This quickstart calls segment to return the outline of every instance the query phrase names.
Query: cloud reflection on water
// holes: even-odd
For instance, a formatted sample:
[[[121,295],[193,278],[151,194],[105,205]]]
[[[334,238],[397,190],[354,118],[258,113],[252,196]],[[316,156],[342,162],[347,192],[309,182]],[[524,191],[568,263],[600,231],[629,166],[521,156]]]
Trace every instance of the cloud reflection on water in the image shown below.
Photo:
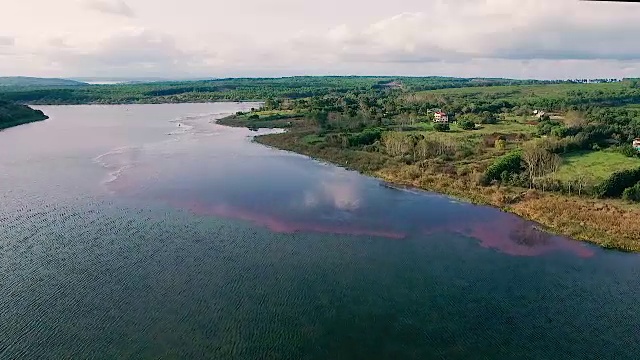
[[[112,171],[126,165],[126,174],[121,174],[108,184],[111,191],[124,196],[143,198],[147,201],[161,201],[199,215],[238,219],[281,233],[310,232],[332,234],[379,237],[393,239],[416,239],[428,237],[431,242],[435,234],[455,234],[477,239],[480,246],[514,256],[536,256],[555,251],[566,251],[582,257],[590,257],[595,253],[584,244],[538,230],[535,224],[496,209],[454,201],[449,198],[411,189],[389,188],[360,175],[331,166],[325,166],[309,160],[246,142],[246,134],[220,126],[212,126],[205,116],[179,119],[191,126],[189,136],[178,142],[168,142],[139,149],[118,149],[99,159],[101,164]],[[216,132],[216,139],[206,137]]]

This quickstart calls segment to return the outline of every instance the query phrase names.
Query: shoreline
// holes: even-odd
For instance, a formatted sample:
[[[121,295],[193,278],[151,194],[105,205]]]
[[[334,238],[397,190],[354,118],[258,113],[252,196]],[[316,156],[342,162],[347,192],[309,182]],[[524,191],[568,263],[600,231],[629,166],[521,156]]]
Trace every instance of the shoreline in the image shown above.
[[[59,102],[59,103],[48,101],[43,102],[37,101],[31,101],[21,102],[20,104],[31,106],[82,106],[89,105],[87,106],[100,105],[152,105],[175,104],[196,104],[219,103],[253,103],[260,104],[265,101],[259,99],[255,100],[244,100],[240,101],[224,99],[218,100],[206,100],[196,101],[192,100],[186,101],[163,101],[151,101],[154,99],[144,99],[137,101],[127,101],[121,102],[115,101],[99,102],[101,101],[78,102]]]
[[[20,120],[10,123],[0,124],[0,131],[4,131],[5,130],[23,125],[44,121],[50,118],[46,115],[42,118],[28,119]]]
[[[579,241],[587,242],[604,248],[626,252],[640,252],[640,225],[633,219],[640,219],[640,207],[626,204],[621,200],[598,199],[565,195],[521,188],[473,185],[445,174],[423,173],[416,177],[408,176],[406,170],[399,167],[390,167],[373,170],[348,162],[350,150],[330,149],[321,153],[300,141],[305,133],[293,131],[277,134],[258,135],[254,137],[254,141],[262,145],[303,155],[313,159],[358,172],[366,176],[370,176],[388,184],[441,194],[465,202],[482,206],[490,206],[536,223],[545,231]],[[221,125],[240,127],[223,121]]]

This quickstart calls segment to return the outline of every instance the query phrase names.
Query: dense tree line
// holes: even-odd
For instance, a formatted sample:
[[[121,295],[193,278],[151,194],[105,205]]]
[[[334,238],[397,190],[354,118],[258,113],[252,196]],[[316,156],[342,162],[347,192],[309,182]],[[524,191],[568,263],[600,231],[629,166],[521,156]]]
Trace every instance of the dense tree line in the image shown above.
[[[0,129],[35,121],[43,120],[47,118],[41,111],[32,109],[27,106],[13,103],[5,100],[0,100]]]

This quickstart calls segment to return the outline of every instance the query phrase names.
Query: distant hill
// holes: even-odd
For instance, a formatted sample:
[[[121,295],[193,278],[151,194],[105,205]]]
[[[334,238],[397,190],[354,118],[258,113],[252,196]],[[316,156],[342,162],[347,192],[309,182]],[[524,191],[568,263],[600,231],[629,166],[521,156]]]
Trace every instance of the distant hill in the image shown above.
[[[0,130],[11,127],[23,124],[47,119],[48,117],[39,110],[35,110],[25,105],[18,104],[3,100],[0,100]]]
[[[167,82],[174,82],[193,81],[206,80],[210,78],[173,78],[151,77],[133,77],[129,78],[125,77],[74,77],[69,79],[90,84],[104,85],[121,84],[139,84],[144,83]]]
[[[19,87],[23,86],[26,87],[33,86],[46,87],[53,86],[51,87],[64,86],[74,86],[87,85],[86,83],[78,81],[65,79],[53,78],[47,78],[25,77],[18,76],[16,77],[0,77],[0,87],[12,87],[10,86]]]

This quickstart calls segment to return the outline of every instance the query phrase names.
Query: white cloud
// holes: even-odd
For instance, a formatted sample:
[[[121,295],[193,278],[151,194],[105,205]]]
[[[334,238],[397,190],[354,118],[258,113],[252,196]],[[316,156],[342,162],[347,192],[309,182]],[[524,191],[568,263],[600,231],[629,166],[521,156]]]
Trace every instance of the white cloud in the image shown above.
[[[134,12],[129,5],[122,0],[83,0],[84,5],[86,8],[106,14],[122,16],[132,18],[136,16]]]
[[[15,20],[31,6],[43,0],[23,0],[8,6],[0,16],[0,34],[11,32],[17,40],[4,40],[8,45],[0,46],[0,53],[4,53],[0,68],[4,72],[59,76],[144,76],[161,74],[166,76],[262,76],[344,74],[437,75],[525,77],[551,78],[604,76],[608,77],[639,76],[640,49],[637,45],[637,36],[640,32],[640,4],[597,3],[574,0],[398,0],[387,2],[325,0],[321,3],[289,0],[275,0],[268,5],[262,0],[239,0],[224,4],[219,0],[184,0],[180,3],[149,0],[127,0],[141,11],[137,18],[128,3],[118,0],[61,0],[55,3],[39,3],[48,16],[33,19],[42,29]],[[331,13],[337,6],[341,9],[339,13]],[[120,16],[103,16],[104,12]]]
[[[84,74],[98,74],[106,76],[113,75],[124,76],[132,74],[149,75],[154,74],[161,75],[187,73],[194,67],[202,66],[203,53],[185,51],[179,47],[174,38],[169,35],[140,28],[128,28],[94,41],[90,44],[80,42],[76,43],[62,38],[54,38],[49,41],[50,47],[44,51],[44,55],[49,61],[60,69],[67,72],[73,69],[83,69]]]
[[[5,36],[0,36],[0,46],[2,46],[7,47],[12,46],[15,44],[15,40],[13,37]]]
[[[15,39],[11,37],[5,36],[0,36],[0,56],[5,57],[9,55],[13,54],[14,51]]]
[[[360,190],[357,185],[352,180],[338,178],[333,180],[321,182],[317,188],[307,191],[303,195],[302,206],[306,208],[315,208],[321,206],[326,206],[344,211],[356,211],[361,205],[361,197]]]
[[[446,3],[437,2],[432,4],[427,12],[404,13],[381,20],[363,28],[353,28],[344,24],[329,30],[323,35],[303,35],[291,41],[291,48],[303,52],[310,52],[317,48],[337,61],[404,63],[470,60],[476,58],[516,59],[593,59],[640,60],[640,49],[637,45],[637,36],[640,32],[640,6],[625,11],[620,7],[602,8],[597,4],[557,1],[555,6],[550,6],[548,1],[522,1],[488,0]]]

